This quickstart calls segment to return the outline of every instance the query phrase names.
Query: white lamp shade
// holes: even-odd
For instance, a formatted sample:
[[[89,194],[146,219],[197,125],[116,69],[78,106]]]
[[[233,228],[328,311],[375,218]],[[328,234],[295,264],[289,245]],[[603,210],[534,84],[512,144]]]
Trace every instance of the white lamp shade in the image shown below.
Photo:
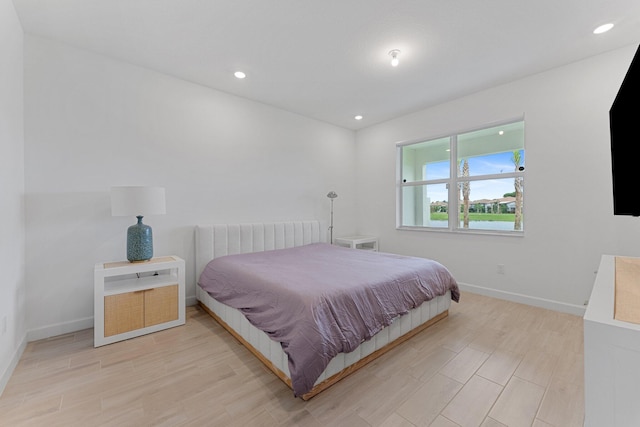
[[[111,187],[111,200],[112,216],[141,216],[162,214],[166,213],[165,189],[161,187],[127,186],[121,187]]]

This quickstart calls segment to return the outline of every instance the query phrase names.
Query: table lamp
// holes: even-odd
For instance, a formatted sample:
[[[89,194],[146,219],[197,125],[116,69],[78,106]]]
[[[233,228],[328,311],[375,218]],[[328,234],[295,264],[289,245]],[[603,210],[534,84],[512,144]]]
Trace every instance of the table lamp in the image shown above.
[[[137,217],[137,223],[129,227],[127,231],[127,259],[131,262],[142,262],[150,260],[153,256],[153,244],[152,231],[151,227],[142,223],[143,215],[149,215],[166,214],[165,188],[161,187],[127,186],[111,188],[111,202],[112,216],[127,216],[132,215]]]

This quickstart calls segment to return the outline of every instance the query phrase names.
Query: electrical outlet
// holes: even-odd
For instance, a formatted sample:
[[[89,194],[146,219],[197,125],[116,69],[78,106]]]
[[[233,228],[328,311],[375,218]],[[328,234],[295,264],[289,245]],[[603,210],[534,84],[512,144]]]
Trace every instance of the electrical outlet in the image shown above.
[[[505,268],[504,264],[498,264],[496,270],[497,274],[505,274]]]
[[[4,335],[6,333],[7,329],[7,318],[5,314],[0,321],[0,335]]]

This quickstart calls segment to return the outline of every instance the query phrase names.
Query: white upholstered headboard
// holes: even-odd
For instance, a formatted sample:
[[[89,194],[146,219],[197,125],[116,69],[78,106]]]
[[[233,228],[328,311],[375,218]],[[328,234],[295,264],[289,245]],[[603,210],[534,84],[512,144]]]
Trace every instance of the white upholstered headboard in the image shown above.
[[[255,252],[293,247],[311,243],[326,242],[326,229],[321,221],[297,221],[293,222],[230,224],[197,225],[195,230],[196,256],[196,281],[208,262],[217,257],[233,254]]]

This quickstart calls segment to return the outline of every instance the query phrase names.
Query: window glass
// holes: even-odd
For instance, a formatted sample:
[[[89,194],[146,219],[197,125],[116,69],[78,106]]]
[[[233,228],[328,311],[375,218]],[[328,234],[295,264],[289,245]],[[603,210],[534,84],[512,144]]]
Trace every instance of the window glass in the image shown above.
[[[403,203],[402,207],[403,225],[410,226],[448,228],[448,191],[445,184],[432,184],[430,185],[417,185],[407,186],[403,188]]]
[[[457,137],[458,165],[458,176],[473,176],[508,173],[513,172],[516,167],[513,161],[513,152],[518,150],[520,157],[520,162],[517,167],[524,167],[524,127],[523,122],[517,122],[461,134]],[[466,161],[467,170],[462,169]]]
[[[397,151],[402,161],[397,163],[400,167],[398,188],[399,214],[397,222],[399,228],[405,227],[430,229],[435,228],[451,231],[465,231],[509,233],[522,233],[524,229],[524,190],[525,168],[524,122],[520,120],[429,140],[398,144]]]
[[[468,184],[469,197],[465,198],[462,190],[459,205],[460,209],[458,229],[514,231],[523,231],[522,205],[523,195],[522,177],[512,178],[481,180],[460,183],[461,188]],[[520,196],[516,197],[515,186],[520,188]],[[518,204],[520,213],[516,216]]]
[[[402,147],[402,174],[403,182],[412,182],[423,181],[429,179],[445,179],[449,178],[450,172],[449,161],[450,163],[450,137],[416,143]]]

